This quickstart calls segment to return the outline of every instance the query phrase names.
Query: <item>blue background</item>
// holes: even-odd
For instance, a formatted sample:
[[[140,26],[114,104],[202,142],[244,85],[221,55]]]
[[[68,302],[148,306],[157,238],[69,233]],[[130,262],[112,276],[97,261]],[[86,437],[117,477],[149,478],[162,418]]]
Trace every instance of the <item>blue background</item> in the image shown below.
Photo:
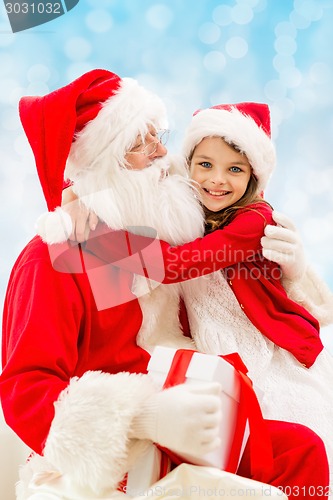
[[[109,69],[123,76],[131,76],[158,93],[167,103],[173,132],[169,144],[171,151],[178,151],[183,131],[195,109],[213,104],[255,100],[267,103],[271,106],[273,134],[278,154],[278,166],[265,196],[275,208],[291,216],[299,228],[310,262],[333,289],[333,161],[332,157],[333,115],[333,0],[196,0],[172,0],[157,2],[146,0],[81,0],[71,11],[55,20],[35,28],[13,35],[3,4],[0,9],[0,95],[1,117],[0,152],[0,211],[1,233],[0,258],[0,299],[2,303],[10,270],[19,252],[34,233],[34,221],[46,209],[31,153],[20,124],[17,111],[18,98],[23,95],[44,94],[67,83],[87,70],[98,67]],[[333,353],[333,328],[323,329],[323,340]]]

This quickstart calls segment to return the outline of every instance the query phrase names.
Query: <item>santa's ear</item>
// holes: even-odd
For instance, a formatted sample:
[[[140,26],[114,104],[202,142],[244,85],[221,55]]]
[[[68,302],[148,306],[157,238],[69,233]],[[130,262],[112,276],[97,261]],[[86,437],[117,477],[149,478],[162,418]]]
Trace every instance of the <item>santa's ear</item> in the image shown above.
[[[73,227],[71,218],[69,214],[59,207],[58,207],[52,212],[47,212],[41,215],[37,220],[35,225],[37,234],[40,236],[45,243],[50,244],[62,243],[66,241],[72,233]]]

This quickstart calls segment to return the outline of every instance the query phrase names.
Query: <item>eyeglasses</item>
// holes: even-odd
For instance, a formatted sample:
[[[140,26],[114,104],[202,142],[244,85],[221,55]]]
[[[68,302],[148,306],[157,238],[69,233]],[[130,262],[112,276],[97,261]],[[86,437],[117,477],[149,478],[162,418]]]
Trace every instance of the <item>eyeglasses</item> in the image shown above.
[[[170,131],[166,129],[162,129],[162,130],[157,131],[155,137],[156,140],[148,143],[141,149],[136,151],[128,151],[127,155],[128,154],[144,154],[145,156],[149,156],[155,153],[157,149],[159,144],[165,145],[167,143],[169,136]]]

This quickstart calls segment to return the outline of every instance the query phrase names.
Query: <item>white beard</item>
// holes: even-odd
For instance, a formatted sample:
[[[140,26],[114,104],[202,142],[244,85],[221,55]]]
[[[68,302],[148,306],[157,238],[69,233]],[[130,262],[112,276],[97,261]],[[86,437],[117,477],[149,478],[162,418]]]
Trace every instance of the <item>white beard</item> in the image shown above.
[[[123,229],[128,228],[137,234],[147,234],[147,228],[152,228],[157,231],[157,237],[175,245],[185,243],[203,235],[204,227],[204,221],[202,209],[196,197],[196,193],[189,179],[180,174],[168,174],[170,166],[169,161],[163,158],[155,161],[151,166],[143,170],[115,169],[105,182],[105,189],[101,190],[94,189],[93,175],[76,180],[73,188],[83,204],[94,213],[112,229]]]

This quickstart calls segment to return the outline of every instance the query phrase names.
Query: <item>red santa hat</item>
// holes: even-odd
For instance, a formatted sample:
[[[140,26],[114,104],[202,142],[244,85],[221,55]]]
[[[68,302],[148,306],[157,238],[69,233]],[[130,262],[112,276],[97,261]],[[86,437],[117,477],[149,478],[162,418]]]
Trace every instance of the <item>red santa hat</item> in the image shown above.
[[[248,102],[234,104],[222,104],[206,109],[197,111],[194,115],[185,136],[183,146],[183,150],[186,157],[190,158],[194,149],[204,138],[213,136],[222,137],[227,143],[235,145],[241,152],[245,154],[253,169],[253,171],[258,180],[258,192],[263,191],[274,169],[276,160],[274,146],[271,140],[270,113],[268,105],[260,103]]]
[[[91,167],[95,159],[109,146],[107,153],[117,158],[123,158],[126,151],[134,142],[139,133],[145,134],[150,123],[160,128],[166,128],[166,112],[164,104],[156,95],[140,86],[135,80],[128,78],[121,79],[118,75],[104,69],[95,69],[83,75],[71,83],[47,95],[23,97],[19,104],[20,118],[34,154],[38,173],[49,211],[60,205],[66,164],[73,145],[86,153],[78,157],[83,160],[82,170]],[[80,163],[76,163],[75,168],[70,166],[66,172],[68,179],[79,175],[81,168]]]

